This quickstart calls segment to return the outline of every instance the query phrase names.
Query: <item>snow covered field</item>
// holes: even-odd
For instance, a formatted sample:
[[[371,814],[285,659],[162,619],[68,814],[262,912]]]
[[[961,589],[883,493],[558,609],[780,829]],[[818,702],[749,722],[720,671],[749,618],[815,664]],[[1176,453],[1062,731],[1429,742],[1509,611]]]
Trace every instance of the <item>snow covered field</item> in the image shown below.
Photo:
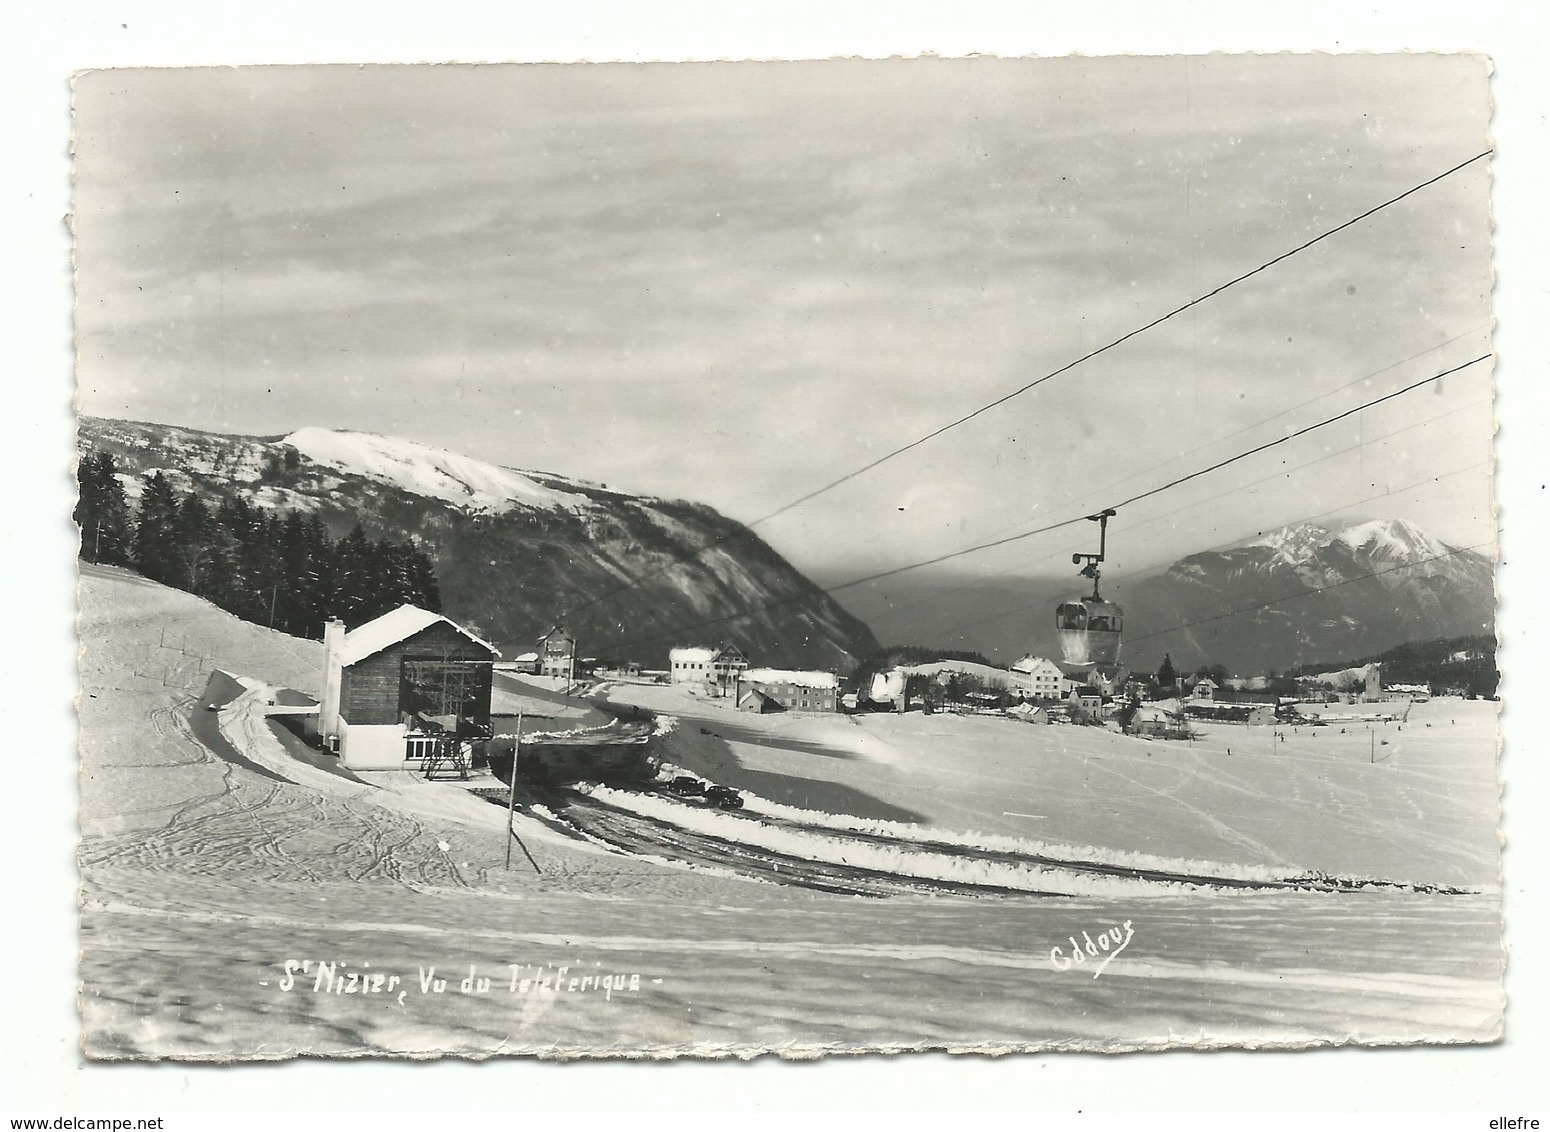
[[[673,761],[705,777],[803,808],[1136,853],[1373,877],[1408,883],[1487,888],[1497,885],[1496,703],[1440,699],[1411,706],[1409,723],[1288,728],[1197,723],[1203,738],[1192,743],[1152,741],[1087,727],[1023,724],[991,717],[948,715],[751,715],[670,687],[620,685],[612,697],[683,717],[669,747]]]
[[[315,692],[321,647],[241,623],[197,599],[108,569],[84,568],[82,584],[82,1006],[86,1050],[92,1057],[254,1057],[385,1052],[412,1054],[815,1051],[872,1048],[1081,1048],[1492,1039],[1502,1023],[1499,905],[1495,895],[1137,890],[1064,898],[1017,896],[842,896],[610,852],[519,814],[523,850],[505,870],[504,812],[451,786],[427,785],[406,774],[363,774],[357,782],[290,757],[262,718],[268,683]],[[1368,737],[1288,736],[1287,754],[1250,756],[1233,728],[1190,750],[1077,731],[944,717],[765,720],[682,704],[672,757],[718,780],[747,785],[771,800],[868,818],[1249,866],[1313,868],[1487,890],[1495,881],[1494,752],[1487,713],[1406,724],[1395,759],[1368,764]],[[189,723],[216,668],[245,678],[212,715],[238,762],[199,739]],[[1119,954],[1072,961],[1072,947],[1126,937]]]

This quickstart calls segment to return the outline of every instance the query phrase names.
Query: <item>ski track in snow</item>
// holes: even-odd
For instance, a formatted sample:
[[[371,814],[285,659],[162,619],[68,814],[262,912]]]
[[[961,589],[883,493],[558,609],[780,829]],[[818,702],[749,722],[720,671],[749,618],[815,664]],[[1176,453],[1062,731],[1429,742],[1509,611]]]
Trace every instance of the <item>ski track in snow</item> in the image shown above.
[[[1116,765],[1097,767],[1102,771],[1126,782],[1138,790],[1147,792],[1159,800],[1166,799],[1169,804],[1182,810],[1202,824],[1217,832],[1223,841],[1249,850],[1256,860],[1280,861],[1285,868],[1292,868],[1291,863],[1286,861],[1270,846],[1226,823],[1202,807],[1188,803],[1176,796],[1185,783],[1185,774],[1181,770],[1171,790],[1156,790],[1136,777],[1125,773]],[[1195,767],[1200,767],[1202,760],[1198,756],[1193,760]],[[1262,794],[1248,790],[1251,796],[1263,798]]]

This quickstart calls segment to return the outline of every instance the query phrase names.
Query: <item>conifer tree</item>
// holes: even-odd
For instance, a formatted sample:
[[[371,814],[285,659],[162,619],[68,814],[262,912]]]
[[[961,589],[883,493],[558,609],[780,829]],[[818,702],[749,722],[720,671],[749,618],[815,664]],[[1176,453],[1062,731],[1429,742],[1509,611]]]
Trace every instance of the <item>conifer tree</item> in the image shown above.
[[[78,467],[79,495],[74,517],[81,530],[81,554],[87,561],[115,565],[127,565],[130,560],[132,529],[129,506],[112,454],[104,453],[98,456],[88,455],[82,458]]]
[[[173,526],[179,509],[176,496],[162,471],[153,475],[142,493],[132,544],[133,565],[141,574],[153,580],[173,584],[176,563]]]
[[[378,615],[373,611],[374,597],[373,561],[375,557],[375,546],[365,535],[363,528],[359,523],[335,546],[335,568],[333,576],[333,598],[329,612],[345,621],[346,625],[352,628]]]
[[[415,541],[371,540],[359,523],[336,544],[319,514],[269,512],[238,496],[225,496],[214,509],[192,490],[180,500],[164,473],[157,471],[144,486],[134,523],[111,456],[85,456],[79,465],[80,496],[74,516],[92,539],[83,539],[82,556],[90,560],[131,564],[148,578],[194,592],[242,618],[300,636],[320,638],[325,620],[338,615],[352,628],[408,602],[439,613],[442,601],[432,559]]]
[[[213,520],[208,508],[198,496],[191,492],[176,506],[172,527],[176,566],[173,583],[186,590],[206,596],[210,583],[207,568],[212,564]]]
[[[439,613],[442,609],[442,601],[438,582],[435,575],[434,564],[428,553],[419,545],[409,544],[409,551],[411,575],[413,579],[415,596],[414,603],[429,611]]]

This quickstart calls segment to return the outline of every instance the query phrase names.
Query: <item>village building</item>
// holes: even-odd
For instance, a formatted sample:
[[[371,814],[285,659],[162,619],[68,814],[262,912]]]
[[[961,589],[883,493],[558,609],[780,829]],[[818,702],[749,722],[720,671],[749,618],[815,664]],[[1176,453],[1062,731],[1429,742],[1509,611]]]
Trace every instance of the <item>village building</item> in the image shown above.
[[[1384,688],[1382,679],[1381,664],[1374,662],[1366,665],[1364,671],[1360,670],[1363,686],[1360,697],[1364,702],[1381,702],[1384,698]]]
[[[762,712],[775,710],[796,711],[835,712],[839,705],[839,680],[832,672],[767,669],[748,669],[742,673],[736,684],[736,705],[740,711]]]
[[[576,667],[576,640],[563,626],[557,625],[538,639],[539,666],[537,674],[548,677],[555,677],[573,681]]]
[[[873,709],[887,708],[899,713],[907,712],[912,706],[929,709],[931,676],[924,674],[918,674],[903,666],[897,666],[889,670],[875,673],[865,691],[858,689],[858,707],[863,699]]]
[[[719,695],[734,695],[739,679],[749,668],[749,661],[736,645],[729,643],[722,643],[716,650],[712,658],[712,668]]]
[[[1012,665],[1012,672],[1022,676],[1022,687],[1030,699],[1056,701],[1066,695],[1068,680],[1058,664],[1051,659],[1026,655]]]
[[[1192,689],[1192,698],[1199,701],[1214,701],[1219,687],[1216,682],[1207,676],[1195,683]]]
[[[753,686],[740,684],[735,703],[736,710],[758,714],[765,714],[785,710],[784,706],[775,698]]]
[[[709,695],[726,697],[736,695],[739,677],[749,669],[749,663],[745,655],[733,644],[724,642],[715,648],[697,647],[676,647],[670,650],[670,680],[672,684],[685,685]]]
[[[694,685],[703,686],[711,680],[712,660],[715,650],[703,647],[680,646],[672,648],[669,653],[670,682],[675,685]]]
[[[1169,711],[1155,706],[1141,706],[1132,714],[1126,726],[1127,733],[1166,739],[1189,739],[1191,734],[1184,711]]]
[[[325,671],[318,732],[338,751],[343,767],[359,770],[402,769],[409,757],[413,734],[433,734],[468,739],[489,734],[493,663],[501,655],[493,646],[444,616],[406,604],[347,633],[338,619],[325,624]]]
[[[536,675],[540,672],[541,663],[539,654],[536,650],[517,655],[510,664],[510,670],[523,674]]]
[[[1006,713],[1009,717],[1029,723],[1047,725],[1052,721],[1048,706],[1039,706],[1026,701],[1006,709]]]
[[[1274,696],[1266,696],[1249,693],[1234,693],[1230,699],[1219,698],[1211,701],[1188,701],[1183,709],[1188,718],[1228,723],[1238,723],[1257,726],[1274,724],[1294,711],[1296,701],[1290,699],[1283,701]]]
[[[1065,699],[1071,719],[1078,722],[1099,722],[1103,719],[1104,707],[1101,693],[1090,686],[1072,687]]]

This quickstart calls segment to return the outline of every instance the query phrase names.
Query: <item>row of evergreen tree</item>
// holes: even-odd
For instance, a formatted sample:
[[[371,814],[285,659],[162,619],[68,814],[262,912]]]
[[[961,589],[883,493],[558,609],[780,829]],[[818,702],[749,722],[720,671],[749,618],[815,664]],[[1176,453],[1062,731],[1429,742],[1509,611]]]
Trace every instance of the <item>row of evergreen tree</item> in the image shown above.
[[[91,562],[131,567],[148,578],[199,595],[242,618],[300,636],[319,638],[325,621],[336,616],[352,628],[407,602],[439,613],[442,601],[431,560],[416,544],[369,539],[359,525],[341,539],[333,541],[319,516],[266,510],[237,497],[224,497],[214,509],[192,491],[180,497],[162,472],[155,472],[144,485],[137,510],[132,512],[111,453],[83,456],[78,471],[79,498],[74,517],[82,532],[81,556]]]

